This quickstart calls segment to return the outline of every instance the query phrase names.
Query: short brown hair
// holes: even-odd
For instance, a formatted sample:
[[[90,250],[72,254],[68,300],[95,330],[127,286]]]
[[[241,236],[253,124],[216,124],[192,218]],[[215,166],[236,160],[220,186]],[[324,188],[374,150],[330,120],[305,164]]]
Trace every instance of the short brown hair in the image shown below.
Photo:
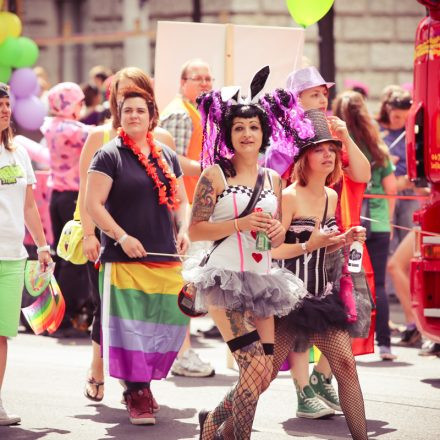
[[[125,102],[128,98],[132,98],[139,97],[145,100],[148,110],[150,117],[154,112],[154,108],[152,103],[149,99],[149,94],[143,89],[139,87],[135,86],[130,86],[123,89],[121,93],[122,93],[122,98],[119,102],[118,109],[118,115],[119,119],[120,119],[123,106]],[[150,126],[149,130],[152,130],[151,125],[151,119],[150,121]]]
[[[110,109],[112,117],[112,123],[114,130],[120,127],[119,111],[118,108],[117,97],[119,82],[122,78],[130,79],[136,86],[145,91],[147,96],[146,100],[149,108],[150,109],[149,103],[152,103],[153,113],[150,113],[150,129],[153,130],[157,125],[159,114],[158,108],[155,100],[153,87],[151,78],[140,69],[136,67],[129,67],[119,70],[114,76],[112,82],[110,96]]]
[[[299,157],[294,166],[293,175],[293,180],[297,182],[301,186],[306,186],[308,182],[308,157],[310,153],[314,147],[307,150],[304,154]],[[341,149],[337,147],[336,152],[335,161],[335,165],[333,170],[327,177],[325,183],[326,186],[329,186],[339,181],[342,175]]]

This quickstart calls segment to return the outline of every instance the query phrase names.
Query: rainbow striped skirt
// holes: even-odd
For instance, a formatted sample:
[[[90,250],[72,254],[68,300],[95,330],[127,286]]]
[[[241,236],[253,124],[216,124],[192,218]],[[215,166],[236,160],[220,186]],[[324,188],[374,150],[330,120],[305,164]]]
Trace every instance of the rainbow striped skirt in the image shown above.
[[[154,379],[158,380],[166,377],[184,340],[189,319],[181,313],[177,305],[177,296],[183,285],[180,262],[150,263],[106,263],[101,267],[100,278],[100,289],[102,300],[102,347],[104,363],[107,372],[110,376],[133,382],[148,382]]]

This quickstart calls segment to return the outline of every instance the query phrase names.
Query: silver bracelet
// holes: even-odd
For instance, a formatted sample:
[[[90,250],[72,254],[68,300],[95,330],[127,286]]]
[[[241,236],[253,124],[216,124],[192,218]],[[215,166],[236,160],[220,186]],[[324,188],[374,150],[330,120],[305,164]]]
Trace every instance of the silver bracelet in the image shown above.
[[[305,254],[309,253],[308,249],[307,248],[307,242],[303,242],[302,244],[301,242],[301,247]]]
[[[43,245],[45,246],[37,247],[37,253],[38,255],[43,252],[50,252],[50,245]]]
[[[119,239],[115,241],[114,246],[121,245],[122,245],[124,241],[128,238],[128,234],[126,233],[124,233]]]

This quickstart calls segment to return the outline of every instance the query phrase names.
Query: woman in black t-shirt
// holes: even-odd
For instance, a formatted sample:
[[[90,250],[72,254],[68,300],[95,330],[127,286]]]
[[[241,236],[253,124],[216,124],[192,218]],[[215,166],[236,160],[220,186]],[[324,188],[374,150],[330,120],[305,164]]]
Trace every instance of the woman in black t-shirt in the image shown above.
[[[86,206],[93,220],[101,230],[102,249],[100,259],[103,264],[100,274],[100,288],[102,300],[102,345],[104,361],[111,376],[122,379],[127,387],[124,396],[131,424],[155,424],[153,400],[149,385],[151,380],[165,378],[177,354],[185,336],[188,319],[178,310],[176,297],[182,286],[181,265],[178,255],[185,253],[188,245],[186,216],[188,204],[182,180],[182,174],[176,154],[169,148],[154,141],[152,133],[157,121],[157,108],[152,94],[136,87],[125,89],[119,107],[121,127],[116,138],[97,152],[90,167],[86,195]],[[176,224],[177,235],[173,232]]]

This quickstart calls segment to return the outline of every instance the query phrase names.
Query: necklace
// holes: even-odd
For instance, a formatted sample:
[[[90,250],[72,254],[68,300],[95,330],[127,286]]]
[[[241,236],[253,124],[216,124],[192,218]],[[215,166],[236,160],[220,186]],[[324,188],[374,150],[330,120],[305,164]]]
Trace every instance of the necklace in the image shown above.
[[[144,167],[148,175],[152,180],[158,192],[159,204],[165,204],[170,211],[178,209],[180,201],[177,197],[177,179],[175,175],[170,169],[169,165],[162,157],[160,147],[157,147],[155,143],[151,132],[147,133],[146,138],[152,156],[156,161],[159,167],[169,183],[169,191],[167,194],[167,187],[160,179],[157,173],[156,167],[149,160],[147,156],[143,154],[139,146],[127,134],[122,128],[118,128],[118,135],[126,146],[130,148]]]

